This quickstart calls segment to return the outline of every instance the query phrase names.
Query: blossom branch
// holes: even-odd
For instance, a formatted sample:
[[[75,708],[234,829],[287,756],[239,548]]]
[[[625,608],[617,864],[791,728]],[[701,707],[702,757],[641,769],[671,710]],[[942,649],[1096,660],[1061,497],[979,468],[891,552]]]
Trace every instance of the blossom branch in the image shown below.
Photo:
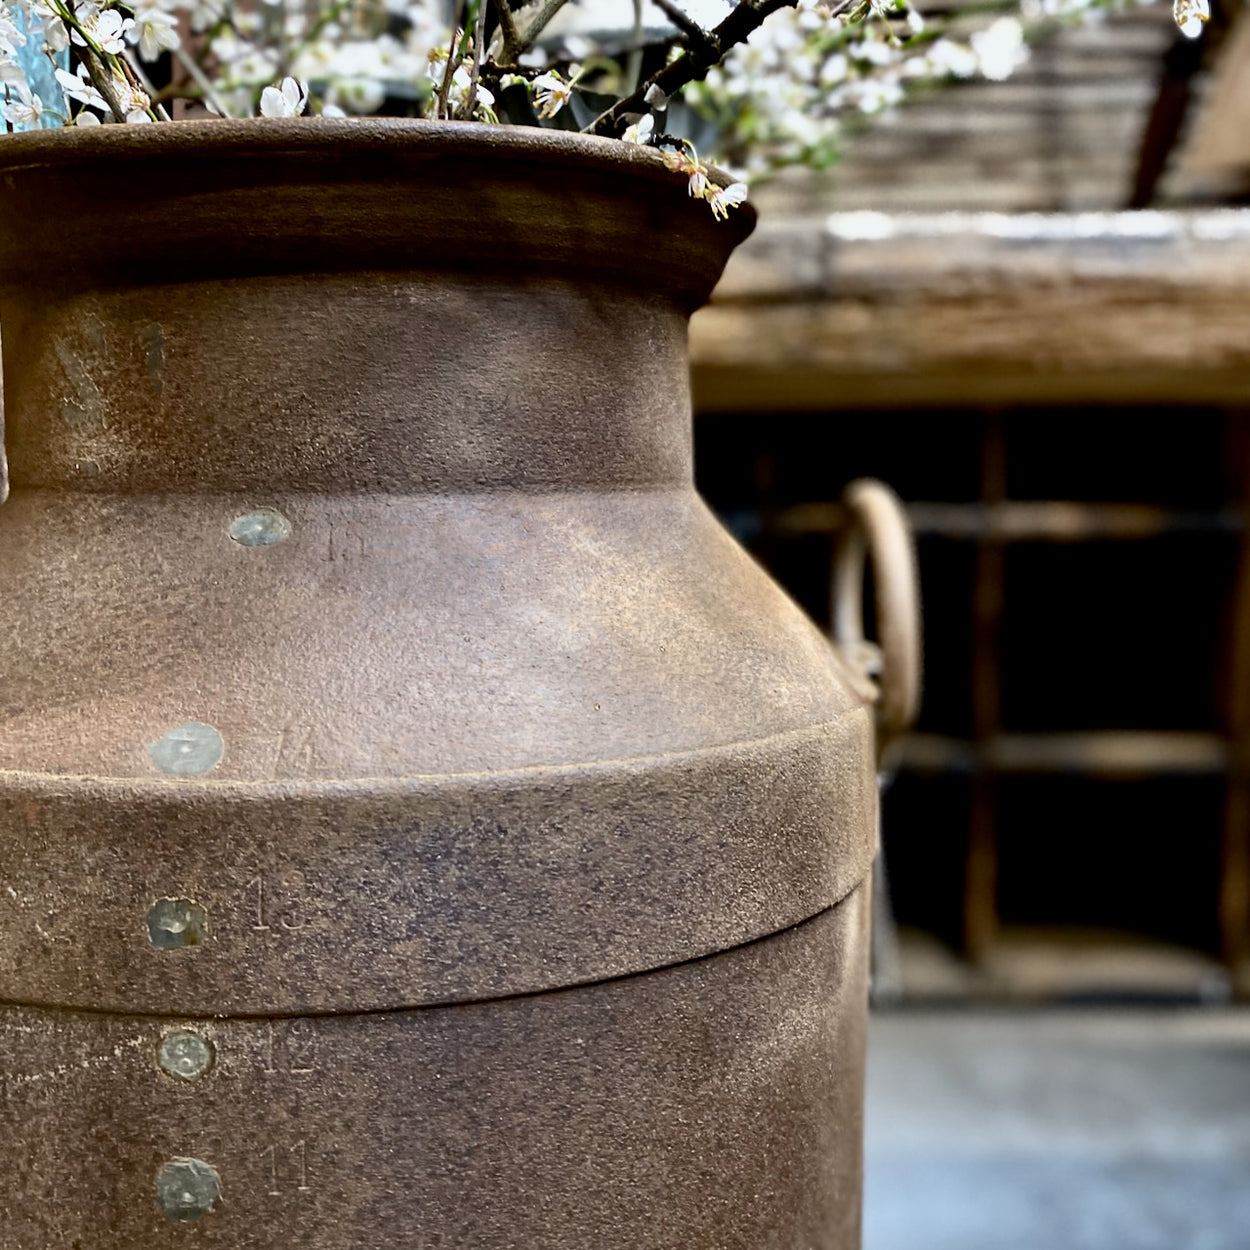
[[[477,99],[479,78],[484,50],[486,0],[478,0],[478,7],[476,16],[471,76],[465,111],[468,116],[472,117]]]
[[[685,36],[689,46],[706,46],[710,40],[709,32],[693,20],[672,0],[651,0]],[[719,57],[719,48],[716,55]]]
[[[519,51],[524,52],[531,48],[538,37],[564,5],[567,0],[545,0],[543,6],[533,20],[527,27],[525,33],[520,42]]]
[[[514,65],[520,53],[520,39],[512,12],[507,0],[494,0],[498,23],[503,40],[499,64],[503,66]]]
[[[86,69],[93,85],[107,104],[116,122],[126,122],[126,113],[115,87],[112,75],[107,72],[100,56],[92,47],[79,48],[79,56]]]
[[[445,119],[448,115],[448,103],[453,75],[455,71],[459,49],[463,36],[463,32],[460,25],[464,9],[463,0],[457,6],[456,22],[450,40],[441,84],[437,96],[436,119]]]
[[[626,70],[623,82],[625,95],[637,88],[641,74],[643,62],[643,53],[642,49],[644,0],[633,0],[633,27],[631,37],[632,48],[629,53],[626,62]]]
[[[154,101],[156,90],[136,58],[129,53],[124,53],[118,57],[118,63],[131,87],[142,91],[152,103],[149,112],[155,115],[156,120],[169,121],[170,115],[161,103]]]
[[[107,62],[115,59],[105,52],[79,20],[69,3],[63,3],[59,0],[51,0],[50,8],[72,39],[76,36],[78,58],[86,69],[93,86],[105,102],[117,122],[125,122],[125,110],[115,85],[115,75],[107,70]]]
[[[181,65],[201,92],[204,103],[224,118],[230,118],[231,114],[221,102],[215,92],[212,84],[196,61],[180,46],[173,51]]]
[[[702,78],[732,47],[744,42],[774,12],[794,5],[797,0],[740,0],[735,9],[696,46],[689,47],[683,55],[660,70],[627,97],[619,101],[584,128],[584,133],[615,137],[628,116],[647,111],[646,95],[654,88],[667,97],[673,96],[689,83]],[[850,7],[853,0],[842,0],[838,12]]]

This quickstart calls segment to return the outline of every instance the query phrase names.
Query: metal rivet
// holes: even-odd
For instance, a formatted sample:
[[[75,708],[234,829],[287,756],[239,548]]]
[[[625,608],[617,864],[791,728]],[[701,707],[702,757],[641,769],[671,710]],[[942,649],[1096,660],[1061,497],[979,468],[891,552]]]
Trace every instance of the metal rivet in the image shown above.
[[[202,944],[205,936],[206,913],[203,907],[189,900],[164,898],[156,901],[151,907],[147,915],[148,938],[153,946],[159,949],[175,949]]]
[[[165,1215],[171,1219],[179,1221],[193,1221],[212,1211],[220,1195],[220,1176],[212,1166],[200,1159],[180,1157],[167,1162],[159,1171],[156,1181],[157,1199]]]
[[[148,752],[154,764],[163,772],[174,775],[202,775],[212,770],[222,759],[224,752],[224,741],[220,733],[210,725],[198,722],[189,722],[170,730],[160,738],[148,745]]]
[[[228,527],[229,536],[240,545],[250,547],[276,545],[289,537],[292,531],[291,523],[284,515],[272,508],[264,508],[236,517]]]
[[[162,1036],[158,1049],[158,1059],[161,1069],[169,1075],[189,1081],[204,1075],[212,1066],[214,1059],[214,1049],[211,1042],[199,1034],[189,1030],[178,1030]]]

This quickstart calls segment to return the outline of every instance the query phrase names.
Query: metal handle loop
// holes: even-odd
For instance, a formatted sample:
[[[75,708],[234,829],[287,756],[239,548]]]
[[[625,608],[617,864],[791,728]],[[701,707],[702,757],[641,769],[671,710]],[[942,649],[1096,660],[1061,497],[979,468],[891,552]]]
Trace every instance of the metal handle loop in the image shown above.
[[[914,722],[920,704],[922,660],[918,573],[910,525],[899,497],[882,482],[863,478],[849,484],[842,495],[849,519],[835,550],[832,581],[833,638],[850,663],[877,686],[878,754]],[[878,640],[875,645],[864,638],[863,613],[865,558],[871,558]]]

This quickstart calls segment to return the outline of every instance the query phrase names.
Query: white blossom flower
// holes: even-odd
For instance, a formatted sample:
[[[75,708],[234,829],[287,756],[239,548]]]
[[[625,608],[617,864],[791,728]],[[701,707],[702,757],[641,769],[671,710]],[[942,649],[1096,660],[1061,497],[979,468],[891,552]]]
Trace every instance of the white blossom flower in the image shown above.
[[[739,206],[748,198],[748,188],[745,182],[737,181],[723,188],[713,188],[712,192],[706,196],[714,216],[722,220],[727,219],[730,209]]]
[[[661,155],[669,169],[688,178],[688,194],[695,198],[705,198],[711,185],[706,167],[691,150],[689,153],[683,150],[665,149]]]
[[[559,113],[571,100],[573,88],[573,81],[566,82],[555,70],[536,76],[531,85],[535,92],[535,102],[538,118],[549,119]]]
[[[16,100],[11,99],[0,107],[0,111],[8,122],[15,126],[37,126],[44,109],[43,103],[38,94],[33,94],[23,81],[10,88],[11,92],[17,96]]]
[[[134,25],[134,21],[115,9],[91,10],[79,9],[79,23],[86,34],[104,53],[119,54],[124,50],[127,35]],[[72,41],[82,46],[88,46],[88,39],[76,29],[71,32]]]
[[[244,84],[253,88],[259,84],[271,82],[279,71],[279,58],[274,49],[258,48],[248,44],[240,44],[250,50],[242,53],[225,67],[227,80],[240,85]]]
[[[932,68],[935,77],[949,76],[964,79],[974,77],[978,68],[978,59],[971,49],[946,38],[942,38],[936,41],[927,52],[925,59]]]
[[[853,85],[849,90],[849,94],[862,114],[871,114],[880,112],[901,102],[905,94],[900,82],[896,78],[884,77],[876,79],[869,79]]]
[[[977,58],[979,72],[987,79],[998,81],[1006,80],[1015,69],[1028,60],[1029,53],[1025,42],[1023,28],[1019,20],[1013,17],[1000,17],[988,27],[973,33],[969,41],[973,52]]]
[[[134,24],[128,35],[129,42],[138,46],[140,57],[145,61],[155,61],[163,52],[177,49],[181,43],[175,17],[152,5],[144,5],[134,9]]]
[[[214,26],[225,16],[228,0],[178,0],[178,7],[188,10],[191,29],[197,33],[205,31]]]
[[[285,77],[279,86],[266,86],[261,94],[260,109],[261,116],[273,118],[298,116],[303,113],[307,103],[308,91],[307,84],[290,77]]]
[[[496,99],[493,94],[479,82],[476,97],[475,112],[479,119],[488,120],[498,120],[494,117],[493,108]]]
[[[43,21],[43,33],[45,49],[52,55],[65,51],[68,47],[70,38],[69,33],[63,21],[58,18],[53,18]]]
[[[469,96],[473,89],[472,77],[468,69],[462,64],[453,72],[448,99],[450,116],[462,116],[468,109]],[[494,117],[493,108],[495,101],[494,95],[479,80],[475,92],[474,115],[481,119],[489,120]]]
[[[0,53],[7,57],[15,57],[17,48],[25,46],[27,42],[26,35],[18,29],[7,13],[0,12]]]
[[[80,64],[77,73],[73,74],[60,68],[54,70],[55,78],[65,94],[69,99],[107,112],[109,107],[103,96],[89,79],[86,67]]]
[[[386,89],[384,83],[378,79],[359,76],[347,78],[336,78],[331,85],[335,102],[341,105],[345,111],[358,115],[367,115],[377,110],[386,98]]]
[[[1197,38],[1201,34],[1203,27],[1210,17],[1210,9],[1209,0],[1174,0],[1173,9],[1173,17],[1182,34],[1191,39]]]
[[[131,124],[148,123],[153,120],[150,115],[151,101],[147,94],[139,88],[133,86],[123,78],[114,77],[111,84],[121,106],[125,122]]]
[[[230,66],[244,57],[257,52],[253,42],[241,38],[233,30],[227,29],[217,34],[212,40],[211,49],[214,57],[224,66]]]
[[[628,143],[645,145],[650,143],[654,128],[654,116],[649,113],[641,117],[638,121],[626,128],[622,136],[623,140]]]
[[[843,53],[834,53],[827,58],[820,68],[818,77],[821,84],[827,87],[832,87],[846,80],[850,71],[849,59]]]
[[[853,59],[863,61],[876,66],[884,66],[893,63],[897,58],[897,52],[887,44],[878,39],[870,38],[863,38],[848,46],[848,52]]]

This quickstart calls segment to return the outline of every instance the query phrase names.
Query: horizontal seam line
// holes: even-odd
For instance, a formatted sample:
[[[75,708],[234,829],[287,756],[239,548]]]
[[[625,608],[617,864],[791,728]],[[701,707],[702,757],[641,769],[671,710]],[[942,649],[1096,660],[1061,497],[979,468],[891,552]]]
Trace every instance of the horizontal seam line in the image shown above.
[[[185,787],[218,791],[233,790],[259,795],[289,792],[312,794],[355,789],[374,788],[381,791],[403,789],[417,785],[444,784],[473,780],[505,781],[532,777],[591,771],[598,772],[620,767],[639,768],[652,764],[686,760],[694,762],[798,737],[816,737],[852,719],[867,719],[868,705],[863,703],[834,718],[757,737],[694,749],[555,764],[531,764],[508,769],[402,775],[388,775],[317,779],[229,779],[188,776],[123,777],[93,774],[32,772],[0,769],[0,787],[5,783],[52,785],[91,784],[119,790],[139,788],[185,794]]]
[[[706,962],[724,955],[747,950],[762,943],[785,935],[814,922],[845,903],[864,885],[861,877],[842,897],[815,913],[782,928],[731,946],[666,964],[591,980],[496,996],[340,1011],[326,1010],[280,1011],[210,1015],[77,1006],[0,998],[0,1009],[21,1008],[67,1014],[174,1021],[254,1022],[306,1019],[345,1020],[381,1016],[393,1016],[431,1010],[475,1007],[570,993],[673,971]]]

